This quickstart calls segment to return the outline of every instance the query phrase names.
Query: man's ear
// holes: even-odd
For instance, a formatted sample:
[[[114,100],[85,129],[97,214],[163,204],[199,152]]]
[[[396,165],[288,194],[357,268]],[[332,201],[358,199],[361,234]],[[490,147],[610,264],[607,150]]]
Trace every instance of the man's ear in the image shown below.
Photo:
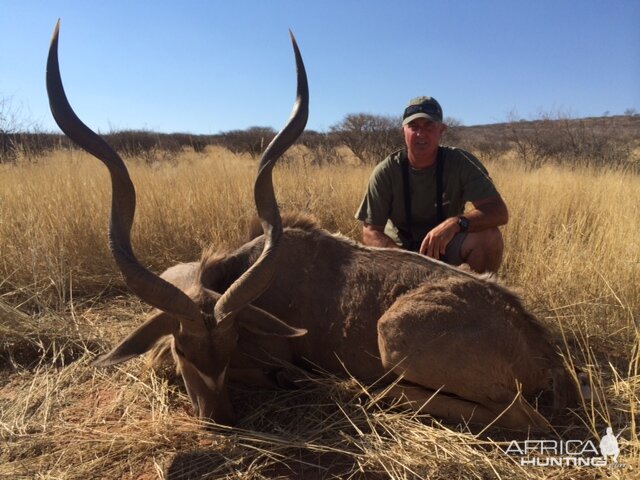
[[[237,315],[238,326],[242,327],[255,334],[267,336],[275,336],[287,338],[292,338],[302,336],[306,334],[308,330],[293,327],[284,322],[273,315],[255,306],[249,305],[240,311]]]
[[[179,321],[172,316],[164,312],[159,312],[154,315],[148,320],[125,338],[121,343],[108,353],[101,356],[92,363],[93,366],[100,367],[105,367],[121,363],[143,354],[150,350],[158,341],[161,338],[176,332],[179,327]]]

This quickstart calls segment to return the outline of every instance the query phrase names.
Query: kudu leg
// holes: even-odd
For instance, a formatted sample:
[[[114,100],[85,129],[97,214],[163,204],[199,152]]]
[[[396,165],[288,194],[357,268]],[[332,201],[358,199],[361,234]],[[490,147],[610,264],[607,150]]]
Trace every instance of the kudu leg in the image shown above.
[[[541,415],[519,395],[510,405],[489,408],[478,403],[434,392],[418,386],[408,385],[399,383],[384,391],[384,397],[394,399],[420,413],[431,415],[439,419],[454,423],[475,424],[485,426],[491,424],[498,427],[520,431],[530,431],[546,432],[550,430],[550,426],[546,419]]]

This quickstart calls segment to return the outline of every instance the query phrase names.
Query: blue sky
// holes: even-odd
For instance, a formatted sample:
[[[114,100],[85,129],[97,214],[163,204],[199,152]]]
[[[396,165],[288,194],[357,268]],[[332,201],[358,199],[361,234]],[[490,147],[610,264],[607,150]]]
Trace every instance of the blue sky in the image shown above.
[[[93,129],[104,132],[116,129],[147,129],[164,132],[213,133],[259,125],[279,128],[289,116],[295,93],[295,68],[287,28],[295,32],[308,70],[311,96],[309,128],[324,131],[350,113],[363,112],[398,116],[410,98],[426,94],[438,98],[446,114],[468,125],[502,122],[515,112],[520,118],[534,118],[541,112],[562,111],[576,117],[623,113],[628,107],[640,111],[640,1],[591,0],[485,1],[276,0],[198,1],[60,1],[0,0],[0,95],[19,115],[46,130],[57,131],[48,109],[44,81],[46,54],[55,22],[61,17],[60,64],[67,94],[78,115]]]

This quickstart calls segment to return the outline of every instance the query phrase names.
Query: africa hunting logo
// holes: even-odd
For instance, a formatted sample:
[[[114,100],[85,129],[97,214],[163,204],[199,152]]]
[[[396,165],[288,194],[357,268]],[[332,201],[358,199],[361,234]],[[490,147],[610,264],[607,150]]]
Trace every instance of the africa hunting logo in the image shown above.
[[[578,440],[528,440],[521,442],[513,440],[504,451],[508,455],[519,458],[520,466],[550,467],[555,466],[572,466],[579,467],[583,466],[602,467],[609,465],[617,467],[625,467],[617,461],[620,453],[618,438],[623,431],[614,436],[612,428],[608,427],[598,446],[591,440],[586,441]]]

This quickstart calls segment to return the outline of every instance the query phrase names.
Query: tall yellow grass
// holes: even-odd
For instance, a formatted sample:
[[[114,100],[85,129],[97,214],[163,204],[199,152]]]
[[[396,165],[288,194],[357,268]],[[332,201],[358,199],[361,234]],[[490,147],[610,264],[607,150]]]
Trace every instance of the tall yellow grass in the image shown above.
[[[237,434],[202,432],[182,409],[187,402],[183,394],[152,374],[139,374],[139,364],[128,365],[114,374],[93,371],[88,364],[91,352],[117,340],[146,310],[133,298],[99,297],[122,284],[106,245],[110,186],[106,169],[95,159],[76,151],[58,151],[35,162],[0,166],[0,329],[5,380],[0,381],[0,439],[9,447],[0,454],[0,475],[20,475],[20,470],[42,472],[42,478],[106,476],[168,475],[166,467],[189,454],[230,478],[263,478],[292,451],[352,466],[348,474],[401,478],[468,476],[545,477],[550,471],[524,470],[502,455],[493,442],[442,427],[434,429],[415,418],[380,409],[370,398],[362,403],[362,388],[348,380],[313,387],[317,405],[304,396],[268,398],[267,403],[290,409],[306,401],[302,415],[324,423],[315,430],[300,419],[275,437],[256,432],[269,431],[263,405],[254,403],[255,392],[244,398],[258,410]],[[624,469],[606,471],[621,478],[639,470],[640,444],[635,420],[640,396],[638,315],[640,311],[640,214],[640,177],[624,172],[550,166],[531,172],[506,158],[486,163],[510,209],[511,220],[504,230],[506,250],[500,277],[521,292],[527,304],[565,340],[565,351],[589,374],[597,398],[577,411],[573,433],[581,438],[598,438],[608,423],[623,432]],[[139,197],[133,236],[134,247],[141,261],[158,272],[178,261],[196,260],[205,246],[233,247],[243,242],[255,210],[251,196],[256,164],[253,160],[213,148],[203,155],[185,152],[174,161],[152,165],[131,158],[127,163]],[[360,225],[353,218],[371,168],[356,165],[310,166],[293,153],[278,166],[274,177],[281,210],[313,213],[324,227],[360,239]],[[236,475],[218,463],[218,457],[237,463]],[[84,453],[66,447],[70,440],[84,446]],[[577,471],[556,468],[558,478]],[[582,476],[598,473],[582,468]],[[349,432],[344,439],[335,429]],[[305,456],[299,464],[314,462]]]

